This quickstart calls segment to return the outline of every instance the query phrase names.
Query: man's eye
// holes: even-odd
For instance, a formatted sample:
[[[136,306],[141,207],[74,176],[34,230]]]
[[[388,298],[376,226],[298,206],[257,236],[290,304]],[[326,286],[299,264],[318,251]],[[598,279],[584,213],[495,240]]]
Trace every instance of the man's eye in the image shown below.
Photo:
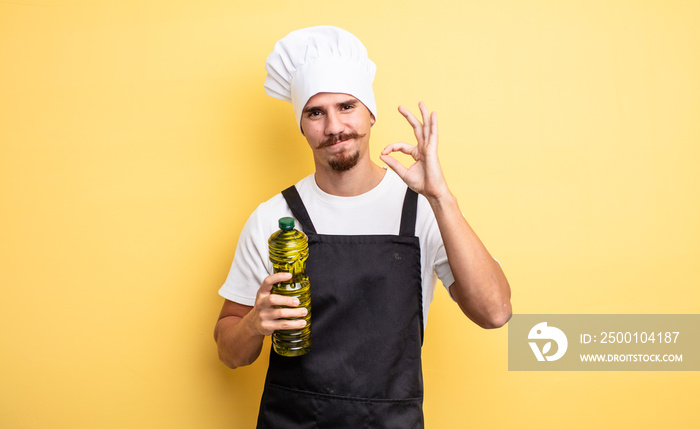
[[[309,112],[308,113],[308,117],[315,117],[321,115],[321,112],[317,111],[311,111]]]
[[[344,105],[342,106],[342,110],[349,110],[353,108],[354,106],[355,105],[347,104],[349,105]]]

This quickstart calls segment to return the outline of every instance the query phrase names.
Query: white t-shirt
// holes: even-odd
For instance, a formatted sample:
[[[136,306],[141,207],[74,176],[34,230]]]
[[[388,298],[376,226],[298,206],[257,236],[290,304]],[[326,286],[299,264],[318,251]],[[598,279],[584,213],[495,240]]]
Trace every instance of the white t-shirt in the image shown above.
[[[318,234],[335,235],[398,235],[403,204],[407,186],[392,170],[387,169],[385,176],[375,188],[361,195],[352,197],[341,197],[328,194],[321,190],[316,183],[313,174],[306,177],[297,183],[296,187]],[[265,277],[273,273],[273,268],[268,256],[268,239],[278,228],[279,217],[293,216],[282,194],[278,194],[259,206],[248,219],[241,233],[230,272],[219,293],[223,298],[245,305],[254,305],[257,292]],[[419,239],[421,252],[423,323],[426,324],[429,306],[432,301],[437,277],[447,288],[454,282],[438,226],[431,208],[426,199],[419,194],[417,206],[416,234]],[[296,222],[296,228],[303,231],[302,227]]]

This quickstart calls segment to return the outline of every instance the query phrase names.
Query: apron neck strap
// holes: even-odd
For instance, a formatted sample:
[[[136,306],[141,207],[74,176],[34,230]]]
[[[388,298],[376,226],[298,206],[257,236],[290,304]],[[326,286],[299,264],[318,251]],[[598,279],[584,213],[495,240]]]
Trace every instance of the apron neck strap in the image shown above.
[[[409,187],[406,192],[403,205],[399,235],[402,236],[415,237],[415,226],[417,214],[417,200],[418,194]]]
[[[293,185],[283,191],[282,194],[286,201],[292,213],[301,225],[305,233],[310,234],[316,234],[316,230],[295,186]],[[418,194],[409,188],[407,188],[403,205],[399,234],[401,236],[415,237],[415,227],[417,212],[417,200]]]
[[[316,234],[315,228],[307,211],[295,186],[293,185],[283,191],[282,194],[294,216],[301,225],[306,234]]]

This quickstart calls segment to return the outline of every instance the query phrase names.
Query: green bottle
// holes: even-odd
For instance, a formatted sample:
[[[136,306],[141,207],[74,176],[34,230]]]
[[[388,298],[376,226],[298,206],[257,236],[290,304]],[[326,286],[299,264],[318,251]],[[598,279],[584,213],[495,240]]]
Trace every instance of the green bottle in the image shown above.
[[[307,323],[304,328],[296,330],[280,330],[273,332],[272,341],[274,351],[282,356],[298,356],[308,353],[311,348],[311,314],[310,283],[306,271],[306,262],[308,258],[308,245],[307,236],[294,228],[295,224],[293,217],[284,217],[279,219],[279,230],[272,234],[268,240],[269,248],[269,256],[274,268],[274,272],[292,272],[292,279],[288,281],[274,284],[271,293],[299,298],[300,306],[307,308],[307,314],[304,318]]]

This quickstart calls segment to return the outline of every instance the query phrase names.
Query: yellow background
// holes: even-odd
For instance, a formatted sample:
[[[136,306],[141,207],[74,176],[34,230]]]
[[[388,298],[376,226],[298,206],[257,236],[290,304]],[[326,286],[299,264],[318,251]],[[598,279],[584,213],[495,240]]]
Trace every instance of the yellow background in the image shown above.
[[[502,264],[512,285],[514,310],[519,313],[700,313],[700,144],[700,7],[697,1],[406,1],[317,2],[208,0],[54,1],[0,1],[0,428],[253,428],[267,358],[232,372],[218,362],[212,332],[222,300],[216,292],[226,277],[240,230],[255,205],[312,171],[311,156],[295,126],[291,106],[263,94],[264,62],[275,41],[296,28],[324,24],[343,26],[361,38],[378,67],[375,88],[379,111],[372,142],[375,156],[387,142],[412,141],[412,132],[395,109],[400,103],[414,109],[420,99],[439,113],[443,167],[470,223]],[[507,372],[507,328],[486,332],[467,321],[438,285],[424,344],[426,422],[429,428],[698,427],[699,372]]]

